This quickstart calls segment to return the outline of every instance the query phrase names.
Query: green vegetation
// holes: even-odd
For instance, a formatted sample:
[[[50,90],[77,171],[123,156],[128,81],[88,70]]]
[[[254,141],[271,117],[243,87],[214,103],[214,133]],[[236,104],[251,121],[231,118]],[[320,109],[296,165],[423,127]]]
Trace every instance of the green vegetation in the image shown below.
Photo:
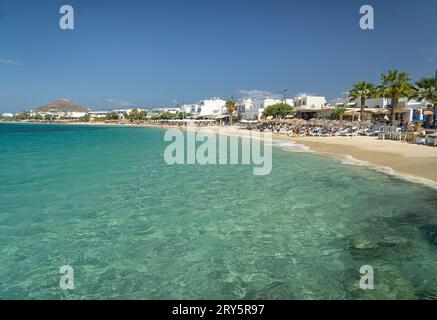
[[[347,109],[343,106],[339,106],[332,110],[331,115],[334,118],[338,120],[340,120],[342,119],[344,114],[346,110]]]
[[[229,114],[229,121],[231,125],[233,120],[234,114],[237,109],[235,100],[231,96],[231,98],[227,100],[225,106]]]
[[[366,99],[372,98],[376,97],[377,93],[376,87],[374,84],[365,82],[366,81],[361,81],[355,84],[354,84],[352,88],[349,92],[349,98],[351,102],[359,98],[360,98],[360,120],[363,121],[364,119],[364,111]]]
[[[279,117],[284,118],[293,111],[293,107],[287,104],[283,103],[278,103],[280,104],[276,104],[266,107],[263,112],[263,116],[267,117],[270,116],[274,116],[272,117],[277,118]]]
[[[161,114],[160,115],[160,119],[166,120],[173,119],[175,116],[175,114],[169,112],[165,112]]]
[[[79,121],[82,122],[90,122],[90,116],[87,112],[87,114],[81,118],[80,119]]]
[[[432,77],[426,77],[422,78],[416,82],[413,88],[413,92],[412,97],[421,100],[426,100],[433,108],[434,113],[433,122],[433,126],[436,127],[436,122],[435,115],[437,111],[437,94],[436,79]]]
[[[174,118],[177,119],[185,119],[189,117],[190,115],[190,114],[183,112],[178,112],[175,116]]]
[[[390,125],[392,125],[395,119],[395,114],[394,112],[398,105],[399,99],[403,97],[412,97],[413,87],[409,82],[410,78],[409,74],[405,72],[400,72],[394,69],[395,70],[391,70],[386,74],[381,74],[381,84],[378,88],[378,95],[382,97],[391,98],[390,119]]]
[[[148,111],[144,110],[139,111],[138,109],[133,109],[129,114],[125,114],[125,118],[130,120],[131,122],[136,121],[142,121],[147,120]]]
[[[172,113],[168,112],[163,112],[163,113],[156,115],[152,116],[151,119],[154,120],[167,120],[174,119],[176,115]]]
[[[110,112],[106,114],[105,120],[109,121],[113,120],[117,120],[119,119],[119,115],[115,112]]]
[[[187,119],[190,115],[190,114],[183,112],[173,113],[167,112],[165,112],[160,114],[152,116],[151,119],[154,120],[162,120],[179,119]]]
[[[19,113],[20,114],[14,116],[13,119],[14,120],[20,121],[23,120],[28,120],[32,119],[32,118],[29,112],[23,112]]]

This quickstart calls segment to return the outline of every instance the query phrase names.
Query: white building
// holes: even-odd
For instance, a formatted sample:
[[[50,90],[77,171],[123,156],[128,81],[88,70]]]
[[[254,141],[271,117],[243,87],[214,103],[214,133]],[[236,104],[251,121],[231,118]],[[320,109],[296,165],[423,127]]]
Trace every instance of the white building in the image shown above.
[[[183,112],[199,116],[219,116],[227,113],[226,108],[226,101],[217,97],[213,97],[215,98],[202,100],[198,103],[190,104],[185,104],[180,107],[179,110],[183,111]]]
[[[200,109],[199,116],[218,116],[222,115],[227,112],[226,111],[225,104],[226,106],[226,101],[217,97],[213,97],[215,98],[200,101],[199,105]]]
[[[304,95],[299,95],[294,98],[294,107],[301,109],[311,108],[316,109],[320,109],[326,106],[326,98],[322,96],[314,96],[308,95],[302,94]]]
[[[239,102],[238,103],[238,110],[241,115],[242,119],[247,120],[257,120],[260,118],[260,114],[259,110],[261,109],[261,104],[258,100],[254,100],[251,98],[244,98]]]
[[[88,113],[86,112],[75,112],[71,111],[65,112],[55,110],[51,111],[33,111],[33,109],[30,113],[31,117],[39,116],[46,117],[46,116],[50,117],[54,119],[63,117],[68,118],[73,118],[78,119],[83,117]]]
[[[149,111],[146,109],[134,108],[130,108],[128,109],[123,109],[107,110],[93,111],[89,111],[88,113],[91,118],[97,119],[101,119],[106,118],[107,114],[110,113],[117,113],[118,117],[123,120],[126,119],[126,114],[129,115],[133,110],[144,111]]]
[[[2,115],[1,116],[6,118],[10,118],[14,116],[14,114],[10,113],[2,113]]]
[[[391,103],[391,99],[382,97],[378,98],[376,98],[366,99],[365,104],[365,108],[381,108],[386,109],[384,108],[389,108]],[[348,103],[349,106],[360,108],[361,107],[361,103],[360,98],[358,98]]]
[[[65,117],[74,118],[80,118],[84,117],[87,113],[88,112],[67,112],[67,116]]]
[[[172,114],[176,114],[180,112],[181,112],[182,108],[181,107],[178,107],[174,108],[153,108],[151,111],[152,114],[158,114],[167,112]],[[141,111],[140,109],[137,110]]]
[[[277,104],[280,104],[284,103],[284,99],[278,99],[268,98],[263,101],[263,108]],[[285,103],[293,107],[294,105],[294,99],[287,99],[286,98]]]
[[[361,108],[361,99],[359,98],[355,99],[351,101],[349,98],[345,97],[341,98],[338,98],[330,101],[330,105],[333,106],[342,106],[350,108]],[[366,99],[365,102],[365,108],[380,108],[384,109],[389,108],[391,103],[391,99],[382,97],[380,98],[374,98]]]
[[[241,115],[244,120],[257,120],[261,119],[263,112],[265,108],[276,104],[280,104],[284,103],[284,99],[273,99],[275,98],[260,99],[244,98],[239,104],[239,111]],[[285,103],[293,107],[294,105],[294,99],[285,99]]]
[[[88,114],[89,114],[91,118],[97,119],[101,119],[106,117],[106,115],[111,111],[104,110],[102,111],[89,111]]]
[[[185,105],[181,105],[180,110],[181,108],[181,111],[186,113],[189,114],[196,114],[198,109],[201,107],[197,104],[183,104]]]
[[[430,112],[427,110],[429,103],[425,100],[419,101],[415,100],[401,99],[399,102],[398,107],[400,108],[404,108],[408,111],[407,118],[408,121],[413,122],[424,121],[427,115],[425,115],[426,111]],[[428,115],[432,118],[432,114]]]

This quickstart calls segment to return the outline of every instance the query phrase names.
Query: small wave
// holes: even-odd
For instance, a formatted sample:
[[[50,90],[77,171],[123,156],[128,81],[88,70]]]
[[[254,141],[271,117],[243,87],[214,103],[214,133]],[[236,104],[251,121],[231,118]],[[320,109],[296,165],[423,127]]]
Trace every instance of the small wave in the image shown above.
[[[385,166],[374,164],[367,161],[360,160],[356,159],[349,155],[344,155],[340,163],[342,164],[349,165],[366,167],[373,170],[377,171],[390,176],[404,180],[410,182],[418,183],[437,190],[437,182],[429,179],[401,173],[392,169],[392,168]]]
[[[276,146],[282,149],[282,150],[294,152],[312,152],[308,146],[302,144],[298,144],[292,141],[277,141],[273,144]]]

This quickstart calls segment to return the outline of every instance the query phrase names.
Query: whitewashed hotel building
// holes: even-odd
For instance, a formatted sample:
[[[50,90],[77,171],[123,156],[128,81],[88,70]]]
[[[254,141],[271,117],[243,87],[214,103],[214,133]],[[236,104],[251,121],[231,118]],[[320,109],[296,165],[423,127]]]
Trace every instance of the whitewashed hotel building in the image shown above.
[[[325,97],[321,96],[316,96],[301,94],[303,95],[298,95],[293,99],[294,103],[294,107],[298,109],[306,109],[310,108],[315,109],[321,109],[326,106],[327,102]]]
[[[226,101],[218,97],[214,97],[214,98],[202,100],[200,102],[193,104],[184,104],[179,108],[184,112],[199,116],[220,116],[227,113],[225,105],[226,105]]]

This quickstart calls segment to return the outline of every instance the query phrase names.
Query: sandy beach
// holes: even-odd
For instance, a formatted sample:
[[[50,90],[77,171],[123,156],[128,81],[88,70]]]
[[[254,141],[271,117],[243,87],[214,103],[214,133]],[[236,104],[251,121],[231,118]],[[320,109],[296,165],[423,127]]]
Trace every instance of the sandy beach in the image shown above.
[[[388,167],[400,173],[431,180],[437,183],[437,148],[423,145],[412,144],[389,140],[379,140],[375,137],[370,137],[358,136],[353,138],[347,137],[297,137],[289,138],[293,141],[307,146],[312,150],[318,153],[324,153],[334,155],[349,155],[358,160],[365,161],[381,166]]]
[[[343,160],[357,160],[361,161],[361,165],[366,165],[384,172],[402,176],[407,179],[437,187],[437,148],[429,146],[408,143],[390,140],[380,140],[376,137],[359,136],[349,137],[289,137],[284,135],[274,134],[274,140],[280,140],[291,141],[309,147],[311,151],[328,156]],[[231,134],[237,134],[242,132],[238,128],[232,127],[209,127],[209,129],[219,130]]]
[[[273,137],[276,140],[287,140],[310,147],[310,151],[344,160],[351,156],[353,159],[368,163],[361,163],[361,165],[367,165],[383,172],[401,176],[407,179],[426,184],[437,188],[437,148],[429,146],[408,143],[390,140],[380,140],[376,137],[359,136],[349,137],[289,137],[284,135],[274,134]],[[233,134],[241,134],[242,130],[236,127],[225,127],[211,126],[205,128],[217,132]],[[173,129],[174,126],[167,126]],[[420,179],[413,179],[416,177]]]

